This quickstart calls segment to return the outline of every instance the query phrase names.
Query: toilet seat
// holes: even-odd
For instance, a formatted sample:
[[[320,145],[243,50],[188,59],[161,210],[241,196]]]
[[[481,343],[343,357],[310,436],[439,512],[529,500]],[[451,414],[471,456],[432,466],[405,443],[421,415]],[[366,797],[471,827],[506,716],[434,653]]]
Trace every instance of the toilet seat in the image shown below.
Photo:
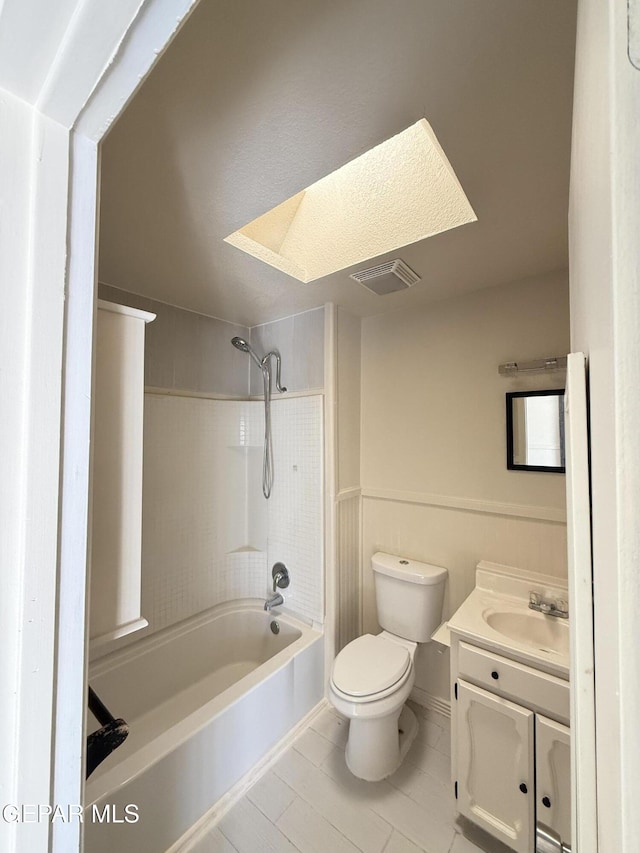
[[[406,646],[388,639],[382,635],[366,634],[349,643],[338,655],[334,662],[331,681],[333,689],[339,694],[353,702],[364,701],[379,698],[392,692],[405,681],[411,669],[412,658]]]

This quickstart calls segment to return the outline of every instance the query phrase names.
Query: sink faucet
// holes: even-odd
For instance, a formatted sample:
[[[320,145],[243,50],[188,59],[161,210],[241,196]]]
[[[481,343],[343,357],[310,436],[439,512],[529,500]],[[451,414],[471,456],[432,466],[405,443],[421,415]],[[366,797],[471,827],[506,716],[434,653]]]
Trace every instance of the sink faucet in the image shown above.
[[[270,611],[272,607],[274,607],[284,604],[284,599],[281,593],[276,593],[270,598],[265,601],[264,608],[265,611]]]
[[[541,594],[533,591],[529,593],[529,608],[547,615],[559,618],[567,619],[569,615],[567,602],[561,599],[555,600],[547,600],[543,599]]]

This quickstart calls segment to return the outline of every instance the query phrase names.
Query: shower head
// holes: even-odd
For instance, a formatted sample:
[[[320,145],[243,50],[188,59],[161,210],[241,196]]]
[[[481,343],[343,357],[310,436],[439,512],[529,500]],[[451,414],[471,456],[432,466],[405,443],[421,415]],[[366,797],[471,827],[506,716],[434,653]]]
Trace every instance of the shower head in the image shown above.
[[[245,352],[249,352],[250,350],[249,344],[243,339],[237,336],[232,338],[231,342],[233,346],[240,350]]]
[[[233,346],[240,350],[249,354],[260,369],[264,371],[264,366],[262,362],[251,347],[249,343],[242,338],[236,336],[232,338],[231,342]]]
[[[268,352],[261,361],[248,342],[240,337],[236,336],[231,339],[232,345],[240,351],[248,353],[261,371],[264,385],[265,419],[265,437],[263,461],[263,473],[262,488],[264,497],[268,499],[271,494],[273,479],[273,467],[271,429],[271,396],[272,378],[271,361],[274,357],[276,361],[276,388],[281,394],[287,390],[280,384],[281,358],[279,353],[275,350]]]

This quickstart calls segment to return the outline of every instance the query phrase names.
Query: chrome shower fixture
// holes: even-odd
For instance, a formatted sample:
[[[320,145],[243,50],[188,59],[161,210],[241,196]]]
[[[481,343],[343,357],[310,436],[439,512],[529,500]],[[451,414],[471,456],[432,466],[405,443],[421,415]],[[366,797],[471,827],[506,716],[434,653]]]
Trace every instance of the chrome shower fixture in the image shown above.
[[[247,342],[242,338],[235,336],[231,341],[232,345],[241,351],[248,353],[260,369],[264,368],[261,361],[259,358],[248,342]]]
[[[264,498],[269,499],[273,483],[273,459],[270,410],[272,379],[271,365],[274,358],[276,362],[276,375],[275,382],[276,390],[280,393],[286,392],[287,388],[281,385],[281,358],[279,353],[275,350],[268,352],[261,360],[247,341],[237,336],[231,339],[232,345],[241,351],[248,353],[262,373],[263,381],[265,408],[265,434],[263,464],[263,481],[262,486]]]

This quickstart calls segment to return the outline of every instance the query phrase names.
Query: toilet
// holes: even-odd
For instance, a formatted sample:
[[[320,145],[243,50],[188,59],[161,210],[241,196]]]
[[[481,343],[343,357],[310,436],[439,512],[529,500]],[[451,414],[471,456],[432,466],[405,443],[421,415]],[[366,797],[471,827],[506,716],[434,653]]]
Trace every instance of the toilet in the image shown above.
[[[444,568],[379,552],[372,557],[378,620],[383,630],[378,635],[366,634],[354,640],[339,652],[333,664],[329,689],[329,698],[335,708],[350,720],[345,756],[347,765],[354,775],[366,781],[379,781],[394,773],[400,765],[417,733],[418,724],[414,714],[405,704],[415,681],[414,660],[418,643],[427,643],[440,623],[447,572]]]

